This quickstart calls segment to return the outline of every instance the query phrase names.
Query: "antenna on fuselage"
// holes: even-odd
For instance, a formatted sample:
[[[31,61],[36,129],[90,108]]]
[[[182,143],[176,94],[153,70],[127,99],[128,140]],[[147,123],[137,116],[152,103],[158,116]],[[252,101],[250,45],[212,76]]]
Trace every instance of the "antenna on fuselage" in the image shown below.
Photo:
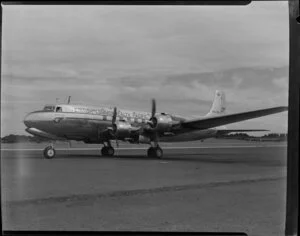
[[[68,99],[68,104],[70,104],[71,96],[69,96]]]

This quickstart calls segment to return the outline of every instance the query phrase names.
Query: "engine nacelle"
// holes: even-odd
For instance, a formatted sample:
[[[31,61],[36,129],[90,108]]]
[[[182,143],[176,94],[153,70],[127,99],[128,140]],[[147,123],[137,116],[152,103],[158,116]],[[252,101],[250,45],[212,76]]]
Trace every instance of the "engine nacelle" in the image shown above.
[[[170,115],[165,114],[161,113],[163,114],[156,115],[156,116],[152,118],[152,121],[154,125],[154,128],[158,130],[158,132],[166,132],[170,131],[172,127],[173,121]]]
[[[132,130],[132,125],[125,121],[121,121],[117,122],[117,123],[113,125],[113,129],[115,134],[118,138],[118,139],[122,139],[130,137]]]

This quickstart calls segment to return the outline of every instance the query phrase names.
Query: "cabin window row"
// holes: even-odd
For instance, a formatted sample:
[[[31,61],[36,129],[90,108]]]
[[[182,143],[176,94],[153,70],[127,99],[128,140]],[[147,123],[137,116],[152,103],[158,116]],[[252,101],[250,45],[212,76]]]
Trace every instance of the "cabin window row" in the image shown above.
[[[61,112],[69,112],[83,114],[102,115],[106,116],[111,117],[113,112],[112,110],[104,109],[106,108],[100,109],[78,108],[76,107],[77,108],[66,106],[55,106],[48,105],[43,108],[44,111]],[[133,119],[136,121],[135,122],[141,123],[145,121],[143,120],[148,120],[149,118],[147,115],[139,114],[135,112],[131,113],[124,112],[120,111],[117,112],[118,115],[123,117],[124,120],[125,116],[127,119],[132,119],[131,117],[137,117]]]
[[[146,123],[148,119],[132,118],[120,117],[116,117],[116,119],[117,121],[122,120],[127,121],[133,123]],[[99,118],[98,119],[106,121],[112,121],[112,116],[109,116],[101,115],[97,117]]]

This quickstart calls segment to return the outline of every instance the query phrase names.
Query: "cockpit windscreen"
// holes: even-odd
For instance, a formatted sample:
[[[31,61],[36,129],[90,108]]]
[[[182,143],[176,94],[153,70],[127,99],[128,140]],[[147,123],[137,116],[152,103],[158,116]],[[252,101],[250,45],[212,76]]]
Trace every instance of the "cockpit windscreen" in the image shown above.
[[[43,110],[44,111],[54,111],[55,110],[55,106],[51,105],[46,105]]]

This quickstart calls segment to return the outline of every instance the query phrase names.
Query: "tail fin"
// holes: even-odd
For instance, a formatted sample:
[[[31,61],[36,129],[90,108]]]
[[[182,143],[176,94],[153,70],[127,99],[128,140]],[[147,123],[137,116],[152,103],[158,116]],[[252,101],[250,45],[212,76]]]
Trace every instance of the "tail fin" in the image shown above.
[[[225,113],[226,108],[225,93],[223,91],[217,90],[216,89],[214,100],[211,108],[209,112],[206,116],[213,116],[224,115]]]

